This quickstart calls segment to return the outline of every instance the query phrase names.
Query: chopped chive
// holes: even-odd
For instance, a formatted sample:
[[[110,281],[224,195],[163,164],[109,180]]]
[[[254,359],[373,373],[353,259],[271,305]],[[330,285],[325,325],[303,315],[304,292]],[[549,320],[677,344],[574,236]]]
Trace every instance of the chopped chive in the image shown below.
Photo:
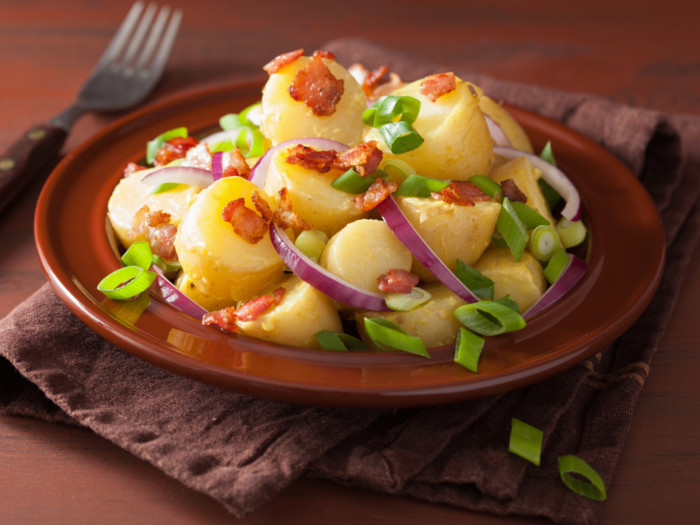
[[[376,179],[370,176],[365,177],[356,172],[353,167],[351,168],[330,183],[332,187],[337,190],[352,194],[362,194],[367,190]]]
[[[597,501],[603,501],[607,498],[606,493],[605,483],[597,472],[586,462],[574,455],[566,455],[558,458],[558,467],[560,474],[562,480],[567,487],[575,493]],[[585,477],[588,481],[585,481],[572,476],[572,473]]]
[[[449,181],[448,181],[422,176],[415,174],[411,174],[402,182],[394,194],[398,196],[410,196],[415,197],[430,198],[433,192],[438,193],[443,189],[449,185]]]
[[[156,157],[158,150],[168,141],[174,138],[186,138],[188,135],[188,131],[186,127],[178,127],[165,132],[155,138],[147,143],[147,147],[146,160],[147,164],[152,165]]]
[[[408,122],[404,121],[387,123],[379,128],[380,134],[385,143],[392,153],[399,154],[414,150],[422,144],[424,140]]]
[[[359,339],[351,335],[343,333],[338,333],[327,330],[323,330],[315,334],[315,337],[323,349],[326,350],[346,352],[351,351],[367,351],[369,350],[365,344]]]
[[[540,465],[543,436],[542,431],[513,417],[509,445],[509,452],[513,453],[525,459],[538,466]]]
[[[456,263],[455,275],[472,293],[482,299],[493,299],[494,293],[494,281],[483,274],[471,266],[458,259]]]
[[[550,224],[549,220],[544,217],[535,210],[526,204],[518,201],[510,201],[519,218],[523,223],[528,231],[541,225],[548,225]]]
[[[544,262],[549,261],[553,255],[560,247],[560,239],[556,229],[550,225],[541,225],[530,231],[529,249],[531,254],[537,259]]]
[[[399,325],[385,319],[379,318],[373,318],[365,317],[364,322],[365,330],[374,343],[381,349],[387,351],[399,350],[429,358],[431,357],[420,338],[408,335]]]
[[[493,180],[488,177],[481,175],[475,175],[470,178],[470,182],[479,188],[483,192],[491,197],[496,200],[500,200],[502,195],[502,189],[500,185]]]
[[[463,305],[459,307],[454,311],[454,315],[462,325],[480,335],[489,336],[497,335],[518,330],[524,327],[526,323],[520,314],[509,306],[496,301],[479,301],[479,302]]]
[[[581,244],[585,239],[587,232],[586,226],[584,225],[582,221],[571,221],[562,216],[556,226],[556,230],[559,234],[563,246],[569,248]]]
[[[410,293],[390,293],[385,296],[385,302],[388,307],[396,311],[408,311],[412,310],[428,301],[432,297],[430,293],[423,289],[418,287],[413,287]]]
[[[319,230],[312,229],[301,231],[296,238],[294,243],[297,248],[315,262],[318,261],[325,247],[328,240],[328,236],[326,233]]]
[[[511,252],[516,261],[519,261],[526,246],[528,240],[527,229],[519,217],[512,205],[511,201],[506,197],[504,197],[497,222],[497,228]]]
[[[484,339],[471,332],[464,327],[460,327],[456,341],[454,361],[476,374],[478,371],[478,363],[485,341]]]
[[[551,285],[557,280],[564,269],[570,263],[570,258],[563,247],[557,250],[556,250],[548,262],[543,271],[544,276]]]
[[[138,266],[126,266],[116,270],[108,275],[99,282],[96,289],[111,299],[122,300],[131,299],[146,290],[153,282],[157,276],[156,273],[145,270]]]

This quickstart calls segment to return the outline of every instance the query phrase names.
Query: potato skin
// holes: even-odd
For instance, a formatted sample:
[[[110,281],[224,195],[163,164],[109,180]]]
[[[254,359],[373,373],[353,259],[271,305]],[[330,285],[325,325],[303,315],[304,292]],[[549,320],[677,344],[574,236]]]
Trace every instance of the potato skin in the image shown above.
[[[242,334],[276,343],[298,347],[321,348],[314,335],[320,331],[327,330],[335,332],[342,332],[342,321],[330,298],[296,276],[292,276],[279,285],[285,288],[285,292],[279,305],[272,306],[255,320],[245,322],[237,321],[237,327]]]
[[[498,299],[509,295],[511,299],[517,303],[522,314],[545,292],[547,284],[543,274],[541,264],[528,252],[524,252],[519,262],[515,261],[508,247],[491,246],[473,266],[480,272],[494,281],[494,298]]]
[[[396,197],[397,203],[415,229],[443,262],[454,272],[457,258],[470,265],[476,262],[489,245],[500,211],[500,204],[495,201],[476,202],[474,206],[463,206],[452,204],[439,200],[414,197]],[[424,281],[435,281],[434,277],[415,259],[412,270]]]
[[[215,301],[231,304],[248,299],[281,279],[285,265],[273,247],[267,232],[260,242],[252,245],[234,232],[232,225],[223,220],[222,211],[229,202],[241,197],[245,198],[245,205],[254,210],[251,197],[256,190],[272,205],[273,201],[265,192],[242,177],[224,177],[201,192],[187,211],[182,220],[175,239],[175,246],[183,269],[201,293]]]
[[[395,90],[394,95],[414,97],[421,102],[419,115],[413,126],[424,139],[423,144],[414,150],[397,155],[390,153],[377,129],[369,127],[365,133],[365,140],[376,140],[388,158],[396,157],[407,162],[421,175],[440,179],[465,180],[476,174],[485,175],[490,171],[493,158],[493,141],[478,103],[479,93],[473,95],[469,84],[457,78],[456,89],[440,97],[434,102],[420,92],[421,79]]]
[[[495,167],[489,175],[491,179],[499,183],[507,179],[512,179],[518,187],[527,197],[526,204],[532,208],[554,225],[554,221],[537,181],[540,175],[538,171],[526,157],[519,157],[502,163]]]
[[[322,59],[333,75],[344,82],[343,91],[334,113],[328,116],[318,116],[302,101],[293,100],[288,90],[297,72],[310,61],[310,57],[301,57],[269,76],[262,93],[262,117],[260,127],[263,134],[275,145],[290,139],[308,137],[321,137],[331,139],[351,147],[359,143],[364,126],[361,120],[361,114],[366,108],[366,97],[361,87],[350,73],[342,66],[335,61],[327,58]]]
[[[521,126],[503,106],[486,95],[482,95],[479,99],[479,105],[483,113],[489,115],[501,128],[509,140],[513,148],[519,149],[531,153],[535,153],[529,138]]]

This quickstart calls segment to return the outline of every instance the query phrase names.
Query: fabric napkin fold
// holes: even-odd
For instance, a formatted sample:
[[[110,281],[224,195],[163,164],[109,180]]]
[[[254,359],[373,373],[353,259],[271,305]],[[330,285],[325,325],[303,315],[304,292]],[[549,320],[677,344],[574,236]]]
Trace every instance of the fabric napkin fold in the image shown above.
[[[71,313],[46,284],[0,322],[0,413],[29,416],[53,422],[84,425],[194,489],[210,495],[238,517],[250,513],[301,475],[314,476],[384,492],[491,513],[547,517],[560,524],[594,524],[603,504],[573,494],[560,481],[555,459],[573,453],[591,464],[609,486],[627,434],[635,404],[675,302],[681,282],[700,232],[700,215],[697,204],[700,187],[700,153],[689,148],[700,141],[700,119],[631,108],[596,97],[504,82],[466,71],[454,72],[480,86],[490,96],[539,112],[584,133],[618,156],[641,180],[659,208],[667,237],[667,264],[659,290],[641,318],[617,342],[581,364],[540,383],[503,394],[459,403],[412,409],[352,409],[297,405],[228,392],[166,372],[134,357],[97,336]],[[422,62],[358,39],[332,41],[325,46],[346,66],[358,61],[371,68],[385,64],[408,80],[448,69],[443,66]],[[507,451],[512,417],[543,429],[545,438],[541,467],[536,467]]]

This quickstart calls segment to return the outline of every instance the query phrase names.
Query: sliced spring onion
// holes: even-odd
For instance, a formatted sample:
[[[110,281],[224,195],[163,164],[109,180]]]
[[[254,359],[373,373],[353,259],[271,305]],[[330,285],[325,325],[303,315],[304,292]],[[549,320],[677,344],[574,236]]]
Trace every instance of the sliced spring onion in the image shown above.
[[[188,135],[188,131],[186,127],[178,127],[165,132],[155,138],[147,143],[147,147],[146,160],[147,164],[152,165],[156,157],[158,150],[168,141],[174,138],[186,138]]]
[[[511,204],[518,215],[519,218],[528,230],[535,228],[541,225],[550,225],[549,220],[544,217],[532,208],[526,204],[518,201],[511,201]]]
[[[603,501],[607,498],[606,493],[605,483],[597,472],[586,462],[574,455],[566,455],[558,458],[558,467],[560,474],[562,480],[567,487],[575,493],[597,501]],[[585,481],[572,476],[572,474],[576,474],[584,477],[589,481]]]
[[[235,141],[235,146],[239,148],[241,153],[245,158],[254,157],[260,157],[264,152],[264,138],[261,132],[257,128],[248,126],[241,126]]]
[[[414,97],[389,95],[381,97],[370,107],[362,113],[362,120],[366,125],[379,128],[387,124],[397,121],[397,117],[401,121],[411,124],[417,119],[421,105],[420,101]]]
[[[513,417],[509,442],[509,452],[513,453],[525,459],[538,466],[540,465],[543,436],[543,432],[536,428]]]
[[[412,310],[428,301],[433,296],[427,291],[418,287],[413,287],[410,293],[393,293],[387,294],[385,300],[386,304],[390,309],[398,311],[408,311]]]
[[[494,293],[494,281],[466,263],[458,259],[456,262],[455,276],[477,296],[482,299],[493,299]]]
[[[168,273],[172,273],[177,272],[181,270],[181,264],[177,261],[168,261],[156,255],[153,255],[152,260],[152,264],[160,268],[164,272]]]
[[[295,246],[308,257],[315,262],[318,261],[328,241],[328,235],[324,232],[319,230],[312,229],[301,231],[295,240]]]
[[[579,245],[585,240],[587,232],[586,226],[584,225],[582,221],[570,221],[564,217],[561,217],[556,226],[556,230],[559,234],[563,247],[570,248]]]
[[[551,141],[547,141],[544,147],[540,153],[540,157],[551,165],[556,166],[556,161],[553,152]]]
[[[454,361],[462,366],[475,373],[478,373],[478,363],[485,341],[483,338],[471,332],[464,327],[460,327],[456,341]]]
[[[226,131],[236,129],[242,126],[243,124],[239,118],[239,114],[232,113],[221,116],[219,120],[219,125],[222,129]]]
[[[549,261],[553,255],[560,247],[560,239],[556,229],[549,224],[537,226],[530,232],[529,247],[530,253],[537,259],[544,262]]]
[[[345,352],[352,351],[367,351],[369,350],[365,344],[358,338],[348,334],[342,333],[338,333],[327,330],[323,330],[315,334],[316,339],[324,350],[339,351]]]
[[[351,168],[330,183],[332,187],[337,190],[352,194],[362,194],[374,183],[376,179],[370,176],[365,177],[356,172],[353,167]]]
[[[122,256],[121,259],[125,266],[135,266],[145,270],[148,270],[152,264],[153,256],[149,243],[145,241],[139,241],[131,244],[131,245]]]
[[[405,153],[413,150],[419,147],[425,141],[412,126],[407,121],[399,121],[386,124],[379,128],[379,132],[385,143],[392,153],[397,154]]]
[[[244,125],[249,126],[259,127],[259,114],[262,107],[260,102],[256,102],[242,110],[238,116],[240,123]]]
[[[126,266],[116,270],[108,275],[99,282],[96,289],[111,299],[122,300],[131,299],[149,288],[158,275],[154,273],[137,266]]]
[[[403,160],[394,158],[390,159],[384,159],[381,166],[386,175],[386,180],[400,184],[409,176],[416,173],[412,166]]]
[[[543,271],[544,276],[550,284],[555,283],[564,269],[569,263],[570,259],[564,248],[560,248],[555,251],[549,260]]]
[[[520,314],[520,310],[518,304],[510,298],[510,295],[507,295],[507,296],[496,299],[493,301],[495,302],[508,307],[509,308],[513,310],[517,313]]]
[[[210,147],[210,152],[213,154],[232,151],[235,147],[232,139],[227,139],[217,143]]]
[[[511,201],[506,197],[504,197],[497,222],[497,229],[503,238],[510,250],[515,260],[519,261],[526,246],[528,240],[527,229],[519,217],[512,205]]]
[[[430,198],[433,192],[438,193],[443,189],[449,185],[449,181],[422,176],[415,174],[411,174],[400,184],[395,194],[398,196],[409,196],[426,198]]]
[[[493,180],[488,177],[481,175],[475,175],[470,178],[470,182],[479,188],[481,191],[490,196],[494,199],[500,201],[502,194],[502,189],[500,185]]]
[[[518,330],[525,326],[525,321],[519,313],[504,304],[494,301],[481,301],[479,302],[463,305],[457,308],[454,312],[455,316],[461,324],[480,335],[489,336],[497,335]]]
[[[399,350],[429,358],[431,357],[420,338],[408,335],[400,326],[392,322],[382,318],[374,318],[364,317],[364,324],[367,334],[380,349],[387,351]]]
[[[149,193],[154,195],[168,192],[182,185],[179,183],[163,183],[154,187]]]

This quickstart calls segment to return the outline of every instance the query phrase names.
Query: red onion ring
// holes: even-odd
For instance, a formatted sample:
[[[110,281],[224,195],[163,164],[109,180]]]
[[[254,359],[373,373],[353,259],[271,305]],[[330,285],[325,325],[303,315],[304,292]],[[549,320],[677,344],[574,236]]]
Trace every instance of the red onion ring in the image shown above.
[[[564,269],[559,277],[545,292],[522,316],[527,319],[534,316],[557,301],[574,287],[586,273],[587,265],[583,260],[571,254],[567,254],[571,260]]]
[[[412,253],[420,263],[448,288],[459,297],[469,303],[481,300],[468,289],[435,253],[420,235],[410,222],[398,205],[392,195],[375,207],[391,230]]]
[[[333,274],[313,261],[299,250],[289,238],[285,231],[273,223],[270,224],[270,238],[274,247],[287,266],[300,278],[331,298],[354,308],[375,311],[389,311],[383,295],[359,288]]]
[[[184,184],[206,188],[214,182],[212,171],[201,168],[181,166],[170,166],[161,168],[145,175],[141,181],[143,183],[150,186],[155,186],[165,183],[177,183]]]
[[[223,177],[223,152],[217,152],[212,155],[211,168],[212,173],[213,181],[217,181]]]
[[[572,221],[578,221],[581,217],[582,206],[579,194],[574,185],[560,169],[536,155],[512,148],[500,146],[494,146],[494,153],[510,159],[521,157],[526,157],[537,168],[542,172],[542,176],[546,182],[550,184],[565,200],[566,204],[561,212],[561,215]]]
[[[160,299],[169,305],[190,316],[200,320],[207,311],[187,296],[165,277],[161,269],[157,265],[152,265],[150,270],[157,273],[157,277],[151,285],[149,289],[154,296]]]
[[[485,113],[483,113],[489,132],[496,146],[512,147],[512,144],[503,129],[492,117]]]

